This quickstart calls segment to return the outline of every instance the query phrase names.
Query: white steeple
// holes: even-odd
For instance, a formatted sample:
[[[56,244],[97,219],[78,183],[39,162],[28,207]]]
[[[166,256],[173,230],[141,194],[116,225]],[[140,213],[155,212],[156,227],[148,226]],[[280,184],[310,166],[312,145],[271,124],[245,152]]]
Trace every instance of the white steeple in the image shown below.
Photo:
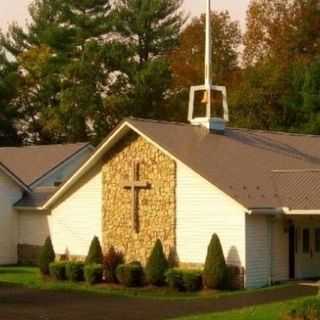
[[[223,131],[225,123],[229,121],[229,117],[226,88],[223,86],[217,86],[212,84],[212,39],[211,14],[211,0],[206,0],[206,11],[205,34],[205,69],[204,71],[205,81],[204,85],[191,87],[190,91],[188,119],[192,124],[197,125],[201,125],[211,129],[219,131]],[[221,92],[223,99],[222,103],[223,105],[223,118],[211,118],[211,108],[212,102],[211,95],[212,91],[216,91]],[[206,116],[199,118],[194,118],[194,113],[195,93],[199,91],[204,91],[204,97],[202,103],[206,103]]]

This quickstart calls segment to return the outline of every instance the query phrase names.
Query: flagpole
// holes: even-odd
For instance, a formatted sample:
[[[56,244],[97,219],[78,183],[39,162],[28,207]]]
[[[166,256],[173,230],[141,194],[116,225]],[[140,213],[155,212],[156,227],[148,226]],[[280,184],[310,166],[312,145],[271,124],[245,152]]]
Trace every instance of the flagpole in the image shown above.
[[[211,97],[212,75],[212,35],[211,18],[210,20],[211,14],[211,0],[207,0],[206,13],[206,23],[205,34],[206,32],[205,39],[205,72],[205,84],[207,92],[207,108],[206,113],[208,118],[210,117],[211,111]]]

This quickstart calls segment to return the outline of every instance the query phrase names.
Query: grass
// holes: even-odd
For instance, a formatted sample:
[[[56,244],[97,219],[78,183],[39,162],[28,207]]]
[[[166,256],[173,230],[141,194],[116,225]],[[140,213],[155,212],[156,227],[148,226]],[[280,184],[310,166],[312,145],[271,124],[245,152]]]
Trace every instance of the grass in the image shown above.
[[[212,299],[228,295],[232,295],[243,294],[247,292],[267,290],[272,290],[274,287],[256,290],[251,290],[231,292],[207,291],[202,291],[198,293],[180,293],[165,287],[161,288],[148,287],[142,288],[125,288],[120,286],[103,284],[101,285],[91,286],[84,283],[74,283],[66,281],[62,282],[58,282],[43,278],[40,274],[38,268],[28,267],[8,266],[10,267],[0,267],[0,282],[14,284],[30,288],[48,290],[71,291],[87,293],[106,294],[114,296],[150,298],[151,299],[177,300],[200,299]]]
[[[302,299],[287,301],[285,302],[272,304],[253,307],[237,310],[229,312],[218,313],[203,315],[181,318],[174,320],[282,320],[286,312],[298,302],[300,302],[309,298],[302,298]]]

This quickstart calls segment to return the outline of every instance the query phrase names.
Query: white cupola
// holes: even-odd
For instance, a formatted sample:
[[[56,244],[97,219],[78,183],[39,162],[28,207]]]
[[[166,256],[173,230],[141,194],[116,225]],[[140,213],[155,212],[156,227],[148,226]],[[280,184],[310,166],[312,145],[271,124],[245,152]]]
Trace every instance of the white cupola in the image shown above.
[[[211,0],[207,0],[206,13],[206,20],[205,35],[206,39],[205,43],[205,85],[195,86],[191,87],[190,92],[189,102],[188,121],[193,125],[198,126],[202,126],[210,130],[215,131],[219,133],[224,133],[225,123],[229,121],[229,112],[227,98],[227,92],[226,87],[222,86],[212,85],[212,41],[211,12]],[[211,111],[212,105],[212,91],[221,92],[222,97],[223,118],[216,117],[212,117]],[[206,105],[206,113],[204,117],[194,117],[195,101],[195,96],[198,91],[202,91],[205,94],[201,102]]]

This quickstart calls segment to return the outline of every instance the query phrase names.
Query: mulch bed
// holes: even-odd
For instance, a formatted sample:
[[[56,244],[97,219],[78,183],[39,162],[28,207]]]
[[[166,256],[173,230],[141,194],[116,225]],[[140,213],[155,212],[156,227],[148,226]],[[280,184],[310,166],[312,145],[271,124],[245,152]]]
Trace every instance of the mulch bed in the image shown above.
[[[197,314],[224,311],[256,305],[277,302],[307,296],[315,295],[319,292],[317,287],[301,286],[279,287],[278,289],[234,295],[213,299],[181,300],[160,300],[136,298],[119,297],[82,293],[61,292],[29,289],[19,287],[0,284],[0,320],[99,320],[161,320]]]

